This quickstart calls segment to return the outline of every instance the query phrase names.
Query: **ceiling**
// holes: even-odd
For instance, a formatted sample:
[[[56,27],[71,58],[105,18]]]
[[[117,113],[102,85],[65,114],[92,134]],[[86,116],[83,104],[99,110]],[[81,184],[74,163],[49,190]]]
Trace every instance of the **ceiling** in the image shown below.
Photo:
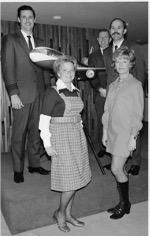
[[[131,40],[135,40],[141,43],[148,43],[148,1],[134,2],[129,1],[127,2],[103,2],[99,1],[93,2],[80,2],[58,2],[54,1],[42,2],[32,2],[28,1],[22,2],[11,2],[1,1],[1,19],[3,20],[16,21],[17,8],[22,5],[29,5],[33,7],[36,13],[37,23],[43,24],[58,25],[88,28],[108,28],[111,20],[116,17],[120,17],[125,20],[128,24],[128,38]],[[59,15],[63,18],[59,20],[54,20],[52,16]]]

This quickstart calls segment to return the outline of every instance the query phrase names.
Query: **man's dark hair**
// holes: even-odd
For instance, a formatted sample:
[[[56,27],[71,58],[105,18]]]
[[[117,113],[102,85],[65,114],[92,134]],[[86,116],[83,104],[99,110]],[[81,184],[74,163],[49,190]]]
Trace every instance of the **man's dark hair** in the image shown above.
[[[29,10],[33,12],[34,17],[35,19],[36,15],[34,9],[30,6],[26,5],[22,5],[24,6],[19,7],[17,11],[18,13],[17,12],[17,17],[20,18],[21,12],[21,11],[25,10]]]
[[[112,23],[117,20],[121,21],[123,23],[124,29],[127,29],[127,24],[123,19],[119,18],[114,18],[110,23],[109,29],[110,28],[111,28]]]
[[[109,30],[105,28],[101,29],[100,29],[98,33],[98,37],[100,33],[103,32],[107,32],[109,36],[110,37],[111,37],[110,34]]]

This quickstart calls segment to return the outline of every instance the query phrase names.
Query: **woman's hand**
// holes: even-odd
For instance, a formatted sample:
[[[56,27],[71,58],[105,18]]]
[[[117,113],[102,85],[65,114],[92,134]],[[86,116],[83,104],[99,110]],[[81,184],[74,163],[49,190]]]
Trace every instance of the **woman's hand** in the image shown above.
[[[105,98],[106,96],[106,89],[102,88],[99,88],[100,96]]]
[[[129,140],[128,146],[128,150],[131,152],[135,150],[136,148],[136,138],[133,136],[131,136]]]
[[[54,147],[49,146],[51,147],[47,147],[45,148],[46,152],[49,156],[54,156],[58,154],[56,152],[55,149],[52,148]]]
[[[106,147],[107,143],[107,131],[104,129],[103,131],[102,142],[105,147]]]

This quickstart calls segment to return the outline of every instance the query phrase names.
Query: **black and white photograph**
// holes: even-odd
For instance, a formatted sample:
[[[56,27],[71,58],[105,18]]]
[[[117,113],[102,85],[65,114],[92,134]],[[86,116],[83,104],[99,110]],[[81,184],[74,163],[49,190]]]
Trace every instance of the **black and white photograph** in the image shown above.
[[[148,215],[149,211],[148,206],[149,164],[148,160],[149,130],[148,108],[149,104],[149,85],[148,81],[149,65],[148,61],[149,43],[149,1],[33,1],[9,1],[1,0],[1,50],[0,108],[1,118],[0,132],[1,166],[1,236],[59,236],[63,235],[74,236],[148,236],[149,230]]]

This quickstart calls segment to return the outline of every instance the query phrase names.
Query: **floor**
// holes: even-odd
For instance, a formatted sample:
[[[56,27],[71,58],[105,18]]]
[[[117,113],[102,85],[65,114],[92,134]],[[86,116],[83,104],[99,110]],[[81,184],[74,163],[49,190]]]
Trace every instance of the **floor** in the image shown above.
[[[143,202],[132,205],[132,209],[130,214],[129,215],[125,215],[122,219],[117,220],[113,220],[109,219],[109,214],[106,212],[104,212],[86,217],[85,217],[81,219],[86,223],[85,227],[81,228],[76,228],[72,226],[70,226],[71,231],[68,234],[67,232],[66,235],[71,236],[148,236],[148,202],[147,201]],[[59,231],[55,223],[55,225],[48,226],[36,229],[22,233],[13,235],[14,236],[58,236],[65,235],[63,232]],[[3,217],[2,215],[1,224],[1,236],[11,236],[11,235]]]

